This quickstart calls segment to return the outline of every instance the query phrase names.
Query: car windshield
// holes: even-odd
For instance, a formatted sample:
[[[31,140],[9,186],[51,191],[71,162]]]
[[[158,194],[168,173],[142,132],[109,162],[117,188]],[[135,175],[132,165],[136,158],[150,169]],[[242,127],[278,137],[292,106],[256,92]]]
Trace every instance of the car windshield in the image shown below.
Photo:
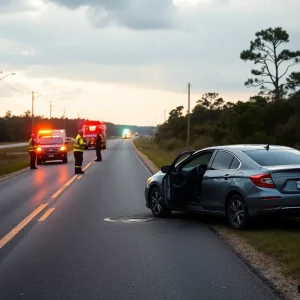
[[[266,166],[287,165],[295,165],[300,164],[300,152],[296,150],[290,150],[284,149],[286,150],[257,150],[245,151],[244,153],[246,154],[257,163],[262,166]]]
[[[62,144],[63,142],[63,141],[62,137],[44,137],[40,139],[40,145],[45,145]]]

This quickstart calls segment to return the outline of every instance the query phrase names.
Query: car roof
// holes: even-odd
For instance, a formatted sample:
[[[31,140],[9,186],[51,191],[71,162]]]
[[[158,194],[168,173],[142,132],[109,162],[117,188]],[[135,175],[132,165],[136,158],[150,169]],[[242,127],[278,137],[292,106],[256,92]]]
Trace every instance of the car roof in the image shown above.
[[[218,146],[208,147],[204,149],[200,150],[237,150],[241,151],[260,150],[266,150],[266,146],[269,144],[238,144],[234,145],[228,145]],[[269,145],[269,150],[293,150],[294,148],[284,146],[276,145]]]
[[[54,136],[50,135],[52,136],[43,136],[39,139],[46,138],[62,138],[63,140],[63,137],[59,135],[52,135]]]

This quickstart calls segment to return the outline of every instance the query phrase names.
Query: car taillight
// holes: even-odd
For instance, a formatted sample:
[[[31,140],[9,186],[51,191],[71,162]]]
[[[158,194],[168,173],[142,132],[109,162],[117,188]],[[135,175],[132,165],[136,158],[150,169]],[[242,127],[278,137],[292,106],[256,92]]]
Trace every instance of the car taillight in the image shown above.
[[[42,150],[42,148],[38,147],[37,150],[37,152],[41,152]]]
[[[60,146],[60,151],[65,151],[66,149],[65,145],[64,147],[63,145],[61,148]]]
[[[250,176],[250,180],[257,186],[267,188],[275,188],[275,186],[270,175],[271,174],[260,174],[262,175],[258,175]]]

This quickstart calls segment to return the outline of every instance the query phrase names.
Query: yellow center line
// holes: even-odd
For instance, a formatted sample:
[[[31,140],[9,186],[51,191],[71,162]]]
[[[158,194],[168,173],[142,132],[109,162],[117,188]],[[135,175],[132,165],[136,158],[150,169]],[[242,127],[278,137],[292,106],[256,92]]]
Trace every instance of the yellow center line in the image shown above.
[[[72,182],[76,179],[77,175],[74,175],[68,182],[59,189],[56,193],[51,196],[51,199],[54,199],[58,197]]]
[[[52,202],[47,202],[49,203],[42,204],[29,215],[14,228],[6,235],[1,239],[0,240],[0,249],[6,245],[10,240],[14,238],[15,234],[16,235],[31,221],[47,206]],[[56,198],[77,178],[77,175],[75,175],[65,184],[54,194],[51,197],[52,200]],[[54,208],[49,208],[46,212],[39,220],[40,221],[44,221],[54,210]],[[83,169],[85,170],[93,163],[91,162]],[[80,176],[78,179],[82,177]]]
[[[53,212],[55,208],[49,208],[45,213],[38,221],[42,221],[46,220],[47,217]]]
[[[49,203],[46,203],[41,205],[28,216],[20,223],[14,228],[4,237],[0,240],[0,249],[6,244],[17,234],[28,224],[31,220],[45,208]]]
[[[82,170],[84,171],[93,163],[91,162]]]

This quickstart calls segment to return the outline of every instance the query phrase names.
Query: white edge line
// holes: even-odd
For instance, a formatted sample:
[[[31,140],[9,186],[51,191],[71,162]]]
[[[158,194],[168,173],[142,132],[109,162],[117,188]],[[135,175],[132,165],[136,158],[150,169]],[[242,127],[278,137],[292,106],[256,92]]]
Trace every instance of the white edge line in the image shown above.
[[[143,166],[148,172],[151,176],[155,174],[153,173],[149,170],[141,159],[137,154],[134,149],[132,143],[133,143],[132,141],[131,146],[132,150],[135,155]]]

